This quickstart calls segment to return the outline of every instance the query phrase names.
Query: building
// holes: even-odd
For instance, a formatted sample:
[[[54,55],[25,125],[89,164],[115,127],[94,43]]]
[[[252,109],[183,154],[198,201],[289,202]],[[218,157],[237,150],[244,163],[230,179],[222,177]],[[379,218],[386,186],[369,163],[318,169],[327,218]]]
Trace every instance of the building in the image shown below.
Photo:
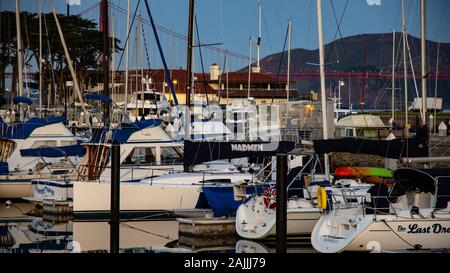
[[[337,121],[335,127],[336,129],[335,134],[336,138],[352,137],[369,138],[378,138],[382,135],[385,135],[385,131],[389,128],[384,124],[379,116],[372,115],[368,114],[359,114],[357,115],[351,115],[344,117]]]
[[[283,79],[278,80],[276,75],[264,73],[250,73],[250,91],[249,88],[249,74],[242,72],[232,72],[223,74],[218,65],[212,65],[209,72],[204,75],[201,73],[195,73],[195,87],[193,91],[195,97],[204,99],[205,102],[208,95],[208,100],[218,102],[221,104],[229,104],[235,99],[240,99],[250,97],[254,98],[257,104],[263,104],[275,102],[283,102],[287,101],[287,82]],[[142,78],[152,78],[153,82],[153,88],[160,92],[164,93],[170,102],[175,103],[166,79],[165,71],[161,69],[155,70],[130,70],[129,75],[129,94],[139,92],[143,92]],[[186,70],[180,69],[175,69],[170,71],[176,94],[179,104],[185,104],[186,100],[186,94],[187,74]],[[114,84],[110,83],[110,91],[112,99],[117,103],[125,100],[125,71],[119,71],[115,73]],[[296,82],[292,81],[289,93],[289,98],[297,98]],[[86,92],[93,93],[103,92],[103,84],[99,84],[93,88],[86,90]]]

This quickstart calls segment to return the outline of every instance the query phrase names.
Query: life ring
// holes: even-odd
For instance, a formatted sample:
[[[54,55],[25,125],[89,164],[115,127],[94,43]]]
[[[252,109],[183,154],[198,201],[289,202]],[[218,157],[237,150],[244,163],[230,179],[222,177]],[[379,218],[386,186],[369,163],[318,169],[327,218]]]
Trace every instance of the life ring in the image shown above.
[[[327,209],[327,195],[326,188],[324,187],[320,187],[318,188],[317,197],[317,204],[319,209],[323,209],[323,210]]]
[[[270,209],[275,209],[276,207],[276,189],[272,187],[270,187],[264,191],[263,200],[265,205]]]

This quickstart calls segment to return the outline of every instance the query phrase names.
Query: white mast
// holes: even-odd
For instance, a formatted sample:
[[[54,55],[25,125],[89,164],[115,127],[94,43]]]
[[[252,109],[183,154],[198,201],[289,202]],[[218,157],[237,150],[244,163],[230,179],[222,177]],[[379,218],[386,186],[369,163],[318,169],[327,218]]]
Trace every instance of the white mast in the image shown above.
[[[22,43],[21,32],[20,11],[20,2],[19,0],[15,0],[16,6],[16,19],[17,39],[17,52],[18,72],[19,81],[18,84],[18,96],[22,96],[23,94],[23,54]]]
[[[125,102],[125,107],[124,111],[128,116],[128,103],[129,75],[129,45],[130,41],[129,39],[130,27],[131,7],[130,0],[128,0],[128,5],[127,24],[127,34],[128,40],[126,44],[126,55],[125,74],[125,92],[124,96]]]
[[[319,48],[320,60],[320,70],[321,92],[322,113],[323,131],[323,139],[326,140],[328,139],[328,129],[327,106],[326,88],[325,79],[325,68],[323,34],[322,19],[321,0],[316,0],[317,4],[318,31]],[[325,154],[324,158],[325,170],[325,174],[328,178],[330,173],[329,164],[329,159],[328,154]]]
[[[423,107],[422,115],[422,119],[423,125],[427,125],[427,83],[426,79],[427,75],[426,62],[426,2],[425,0],[421,0],[421,66],[422,72],[421,70],[422,90],[422,109]]]
[[[249,99],[250,97],[251,87],[250,89],[251,82],[252,64],[252,38],[250,35],[249,44],[249,66],[248,83],[248,94],[247,98]]]
[[[402,34],[403,40],[402,38],[403,44],[403,50],[404,70],[404,87],[405,107],[405,129],[409,128],[408,106],[408,89],[407,68],[407,49],[406,44],[408,36],[407,36],[405,24],[405,13],[404,0],[402,0]]]
[[[436,62],[436,71],[435,84],[434,103],[434,117],[433,122],[434,120],[433,128],[433,132],[436,133],[437,117],[436,119],[437,113],[437,97],[438,85],[439,67],[440,48],[440,43],[438,43],[437,55]]]
[[[258,67],[254,68],[253,72],[258,73],[261,71],[260,64],[260,54],[262,35],[262,0],[258,0],[259,16],[259,32],[257,42],[257,66]]]
[[[394,122],[395,118],[395,56],[395,49],[396,51],[395,41],[396,35],[395,30],[394,28],[393,35],[393,43],[392,62],[392,96],[391,100],[392,106],[392,122]]]
[[[42,102],[44,85],[43,78],[43,62],[42,58],[43,56],[42,35],[42,12],[43,4],[42,0],[40,0],[39,3],[39,59],[39,109],[39,114],[41,118],[42,116]]]
[[[290,83],[291,57],[291,39],[292,27],[292,23],[289,19],[288,28],[288,59],[287,78],[287,83],[286,87],[287,95],[287,102],[291,101],[290,100]]]

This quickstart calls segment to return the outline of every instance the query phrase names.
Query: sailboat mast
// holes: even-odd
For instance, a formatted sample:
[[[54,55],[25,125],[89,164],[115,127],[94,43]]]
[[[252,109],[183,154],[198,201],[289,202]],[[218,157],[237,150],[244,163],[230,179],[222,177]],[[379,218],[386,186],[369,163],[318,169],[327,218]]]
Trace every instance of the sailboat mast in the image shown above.
[[[292,21],[289,20],[288,27],[288,59],[287,78],[287,83],[286,87],[287,95],[287,102],[291,101],[290,100],[290,89],[291,63],[291,44],[292,26]]]
[[[103,66],[104,88],[104,95],[109,97],[109,69],[110,71],[109,62],[110,51],[109,28],[109,13],[108,0],[102,0],[102,16],[103,38],[104,42],[103,47],[104,47],[103,52]],[[109,106],[105,101],[104,106],[104,126],[109,127],[110,110]]]
[[[405,111],[405,125],[404,127],[405,129],[409,127],[408,106],[408,89],[407,68],[407,52],[406,41],[407,37],[405,19],[405,11],[404,0],[402,0],[402,35],[403,47],[403,51],[404,69],[403,67],[404,75],[404,83]]]
[[[124,96],[125,104],[125,108],[124,110],[127,115],[128,115],[128,102],[129,82],[129,42],[127,42],[126,45],[126,55],[125,74],[125,92]],[[128,0],[128,4],[127,9],[128,7],[127,18],[127,33],[129,33],[130,29],[131,6],[131,0]]]
[[[426,59],[426,2],[425,0],[421,0],[421,66],[422,72],[421,70],[422,92],[422,119],[423,125],[427,125],[427,83],[426,76],[427,78]]]
[[[253,43],[252,45],[253,39],[252,41],[252,36],[250,36],[249,43],[249,60],[248,77],[248,92],[247,97],[249,100],[251,93],[251,82],[252,64],[252,51]]]
[[[260,72],[260,55],[262,36],[262,0],[258,0],[259,16],[259,31],[257,43],[257,65],[256,72]]]
[[[438,43],[437,53],[436,64],[436,70],[435,83],[434,102],[434,117],[433,122],[434,120],[433,129],[433,133],[436,133],[437,126],[437,98],[438,86],[439,68],[440,49],[440,43]]]
[[[396,47],[395,43],[396,35],[395,30],[394,28],[393,35],[393,43],[392,62],[392,94],[391,98],[392,108],[392,122],[394,122],[395,118],[395,56]]]
[[[193,63],[193,59],[194,37],[194,11],[195,5],[194,0],[190,0],[189,3],[189,11],[188,34],[188,39],[187,62],[187,77],[186,100],[186,104],[189,108],[191,105],[191,93],[193,89],[193,77],[192,73],[193,69],[192,65]]]
[[[23,94],[23,56],[21,28],[20,15],[20,0],[15,0],[16,8],[16,19],[17,39],[17,52],[18,72],[18,76],[19,80],[18,85],[18,96],[22,96]]]
[[[43,58],[42,60],[43,55],[42,36],[42,17],[43,1],[41,0],[39,2],[39,59],[39,109],[39,115],[42,119],[42,102],[44,85],[43,78]]]
[[[327,107],[326,87],[325,78],[325,66],[324,49],[323,34],[322,17],[321,0],[316,0],[317,4],[318,31],[319,48],[320,62],[320,72],[321,94],[322,113],[323,131],[323,140],[327,140],[329,136],[328,128]],[[327,178],[330,174],[329,165],[329,158],[328,154],[325,154],[324,158],[325,170],[325,174]]]

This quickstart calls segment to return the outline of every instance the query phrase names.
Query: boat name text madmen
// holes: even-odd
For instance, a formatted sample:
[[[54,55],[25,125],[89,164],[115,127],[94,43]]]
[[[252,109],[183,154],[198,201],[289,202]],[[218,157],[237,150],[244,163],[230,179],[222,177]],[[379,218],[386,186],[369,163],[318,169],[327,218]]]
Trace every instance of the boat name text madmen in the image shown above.
[[[231,144],[232,151],[243,152],[249,152],[247,151],[256,152],[262,152],[263,150],[263,144]]]
[[[424,227],[419,227],[418,224],[410,224],[407,230],[405,227],[401,226],[398,227],[398,231],[404,231],[408,230],[407,233],[410,234],[417,234],[432,233],[437,234],[441,233],[445,233],[450,235],[450,227],[445,227],[440,224],[433,224],[432,226]]]

